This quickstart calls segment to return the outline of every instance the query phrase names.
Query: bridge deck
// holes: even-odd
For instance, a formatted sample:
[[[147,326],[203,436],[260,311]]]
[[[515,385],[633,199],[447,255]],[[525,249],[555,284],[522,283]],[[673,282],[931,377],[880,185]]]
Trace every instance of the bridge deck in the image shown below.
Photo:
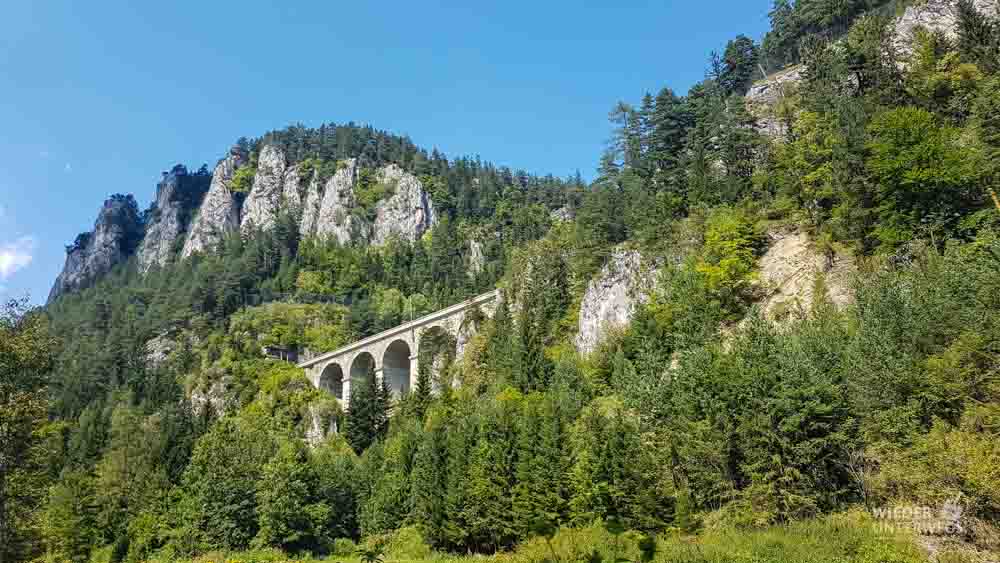
[[[408,322],[357,341],[333,351],[317,355],[297,365],[302,368],[308,368],[327,360],[393,337],[419,327],[450,316],[459,311],[486,303],[498,298],[499,290],[494,290],[423,316]]]

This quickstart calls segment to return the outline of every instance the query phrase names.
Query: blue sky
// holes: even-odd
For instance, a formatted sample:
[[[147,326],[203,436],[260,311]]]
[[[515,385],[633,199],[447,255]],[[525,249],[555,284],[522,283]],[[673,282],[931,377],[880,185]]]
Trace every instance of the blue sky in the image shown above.
[[[29,294],[34,302],[43,302],[64,260],[64,245],[91,226],[103,199],[114,192],[134,193],[143,209],[150,203],[160,172],[179,162],[189,165],[213,164],[239,135],[255,136],[290,123],[363,122],[409,136],[418,144],[453,156],[468,154],[532,172],[567,176],[578,170],[590,178],[610,129],[605,116],[617,100],[638,101],[643,92],[669,86],[681,93],[703,77],[708,53],[741,32],[758,40],[767,27],[768,0],[589,2],[507,0],[503,2],[192,2],[38,1],[8,3],[5,8],[0,44],[0,298]]]

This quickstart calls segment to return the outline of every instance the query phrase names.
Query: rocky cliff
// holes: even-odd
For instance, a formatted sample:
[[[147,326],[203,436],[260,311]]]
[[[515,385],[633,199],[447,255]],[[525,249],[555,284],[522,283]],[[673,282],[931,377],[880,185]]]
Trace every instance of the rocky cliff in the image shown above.
[[[804,65],[796,65],[770,75],[766,80],[761,80],[753,84],[746,94],[745,98],[748,109],[757,120],[757,129],[764,135],[774,138],[782,138],[788,133],[785,121],[780,114],[780,102],[785,98],[794,94],[794,90],[802,79]]]
[[[245,163],[247,156],[237,147],[233,147],[228,155],[216,166],[208,192],[192,224],[182,251],[182,258],[186,258],[197,252],[202,252],[219,243],[226,233],[237,231],[240,225],[240,202],[238,196],[230,188],[230,184],[237,169]]]
[[[906,8],[905,13],[894,22],[894,47],[899,55],[906,58],[912,51],[912,44],[917,28],[923,28],[932,32],[940,32],[950,39],[955,40],[958,34],[958,27],[957,0],[921,0],[914,3]],[[973,5],[981,12],[988,14],[996,13],[1000,0],[973,0]]]
[[[434,209],[429,196],[418,179],[393,163],[379,169],[376,175],[377,181],[389,188],[393,195],[377,203],[376,216],[372,229],[372,242],[377,245],[384,244],[393,237],[410,242],[416,241],[436,223]]]
[[[588,354],[594,351],[608,332],[614,329],[626,327],[631,321],[638,306],[646,302],[656,282],[656,269],[645,262],[638,251],[619,248],[614,251],[601,271],[589,284],[581,304],[578,325],[578,333],[575,339],[576,348],[582,354]]]
[[[314,182],[309,186],[304,200],[300,230],[302,236],[315,236],[335,240],[342,244],[356,243],[382,245],[394,238],[412,242],[417,240],[436,224],[436,215],[429,196],[418,179],[395,164],[384,165],[373,172],[374,179],[386,192],[386,196],[375,204],[374,219],[370,222],[357,195],[362,170],[355,159],[349,159],[339,163],[336,171],[324,185],[322,191],[318,190]]]
[[[892,22],[893,45],[897,57],[904,62],[912,52],[912,45],[917,29],[922,28],[934,32],[939,32],[951,39],[957,38],[958,31],[957,0],[917,0],[907,7],[903,14]],[[765,135],[774,138],[781,138],[788,134],[784,121],[779,114],[779,103],[785,97],[793,93],[798,84],[803,80],[804,65],[795,65],[777,72],[753,84],[744,97],[748,108],[758,121],[757,129]],[[973,4],[980,12],[994,14],[1000,5],[1000,0],[973,0]]]
[[[144,273],[155,265],[163,266],[174,256],[178,243],[186,232],[192,216],[201,203],[208,187],[210,177],[201,173],[189,174],[188,169],[179,163],[169,172],[165,172],[162,180],[157,187],[155,202],[149,212],[144,236],[138,250],[138,261],[140,270]]]
[[[854,258],[847,253],[831,250],[822,252],[806,233],[795,231],[779,231],[768,232],[769,247],[759,261],[761,291],[763,295],[760,305],[766,317],[773,319],[805,317],[814,305],[816,288],[823,287],[826,299],[840,309],[852,301],[851,283],[857,270]],[[823,283],[820,287],[816,285],[821,276]]]
[[[245,233],[258,229],[265,230],[273,227],[283,196],[287,165],[284,153],[275,147],[268,145],[261,150],[258,159],[255,177],[250,191],[242,207],[240,223],[241,229]]]
[[[358,167],[355,159],[349,159],[338,164],[337,170],[323,186],[322,192],[310,190],[307,196],[300,231],[303,236],[313,235],[337,241],[341,244],[348,244],[357,235],[367,239],[367,233],[360,219],[350,213],[357,205],[353,188],[358,176]]]
[[[233,180],[238,170],[250,164],[248,154],[234,146],[210,175],[204,168],[193,175],[181,164],[163,175],[144,226],[131,195],[106,202],[93,232],[82,234],[68,250],[66,266],[56,282],[49,300],[63,293],[84,287],[135,253],[140,271],[144,273],[156,265],[163,266],[180,254],[180,259],[211,250],[226,234],[240,231],[245,234],[272,228],[281,212],[289,212],[298,221],[301,235],[329,238],[344,244],[384,244],[394,238],[411,242],[419,240],[437,222],[433,204],[418,178],[393,163],[364,171],[355,158],[340,162],[331,177],[322,182],[315,166],[291,162],[279,147],[264,144],[256,158],[256,168],[245,194],[234,190]],[[369,190],[365,205],[359,201],[357,190]]]
[[[98,215],[93,231],[79,235],[73,245],[67,246],[67,254],[63,270],[57,278],[48,298],[50,302],[65,293],[82,289],[91,285],[101,276],[107,273],[115,266],[127,260],[135,250],[143,231],[143,225],[136,202],[132,196],[117,195],[105,201]]]

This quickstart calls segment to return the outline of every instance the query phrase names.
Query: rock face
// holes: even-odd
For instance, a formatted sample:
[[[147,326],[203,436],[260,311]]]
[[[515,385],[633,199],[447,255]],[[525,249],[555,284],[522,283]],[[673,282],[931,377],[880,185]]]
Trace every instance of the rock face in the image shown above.
[[[953,40],[957,38],[958,28],[957,0],[923,0],[908,6],[902,16],[895,21],[894,28],[894,47],[899,55],[905,57],[912,53],[912,43],[917,29],[921,27],[932,32],[941,32],[948,38]],[[998,0],[973,0],[973,4],[979,11],[988,15],[995,15],[998,5]]]
[[[469,248],[467,274],[473,278],[483,271],[485,264],[485,256],[482,242],[473,239],[469,241]]]
[[[286,161],[284,153],[278,148],[268,145],[263,147],[258,158],[257,169],[252,187],[242,207],[241,229],[244,233],[251,232],[255,229],[265,230],[273,227],[279,210],[285,188],[286,168]]]
[[[285,173],[284,182],[284,186],[282,194],[282,204],[286,207],[301,213],[303,202],[302,191],[302,177],[299,165],[295,165],[288,168]],[[314,184],[310,184],[310,189],[316,188]]]
[[[68,247],[64,268],[56,280],[48,298],[49,303],[65,293],[83,289],[91,285],[101,276],[105,275],[116,265],[126,261],[132,255],[142,235],[143,226],[135,200],[131,195],[125,196],[117,195],[105,201],[95,223],[93,231],[79,235],[74,244]]]
[[[906,8],[903,14],[892,23],[893,45],[898,57],[904,61],[912,52],[912,44],[917,28],[924,28],[933,32],[940,32],[950,39],[956,39],[958,33],[957,0],[918,0]],[[804,65],[796,65],[780,71],[752,85],[745,97],[747,107],[758,120],[758,131],[771,138],[784,138],[788,132],[784,123],[776,114],[778,103],[784,95],[790,93],[803,78]],[[973,0],[973,4],[979,11],[988,15],[995,14],[1000,4],[1000,0]]]
[[[375,171],[375,181],[390,187],[392,195],[376,203],[374,221],[370,224],[364,217],[355,192],[360,173],[356,159],[349,159],[340,163],[336,172],[325,184],[322,190],[317,189],[315,180],[311,181],[303,203],[300,230],[302,236],[315,236],[335,240],[344,245],[354,242],[382,245],[395,238],[412,242],[417,240],[436,223],[435,211],[429,197],[416,177],[393,164],[384,166]]]
[[[626,327],[631,321],[638,306],[646,302],[656,282],[655,269],[644,263],[641,254],[637,251],[618,248],[612,255],[597,277],[590,282],[581,305],[579,317],[578,333],[575,339],[576,349],[582,354],[589,354],[595,350],[610,329]]]
[[[186,231],[191,216],[204,197],[207,186],[206,177],[199,174],[191,175],[183,165],[177,164],[169,173],[165,173],[163,180],[158,184],[156,199],[153,207],[150,211],[145,234],[138,250],[138,260],[140,271],[146,273],[153,265],[164,266],[174,254],[177,243]]]
[[[232,147],[229,155],[216,166],[210,187],[192,225],[182,251],[182,258],[186,258],[197,252],[202,252],[219,243],[225,234],[238,230],[240,225],[240,203],[236,195],[230,189],[230,184],[237,169],[246,162],[246,155],[237,147]]]
[[[797,85],[802,79],[804,65],[795,65],[771,75],[766,79],[754,83],[748,91],[745,97],[748,110],[757,118],[757,129],[766,136],[773,138],[784,138],[788,133],[785,123],[778,114],[777,109],[781,100],[786,96],[791,95]]]
[[[794,316],[803,317],[812,307],[817,276],[823,274],[827,298],[838,308],[846,306],[852,300],[851,281],[857,270],[853,257],[843,254],[834,253],[826,255],[815,248],[807,234],[800,232],[773,232],[768,234],[770,246],[759,262],[761,287],[765,294],[761,306],[765,316],[771,319],[779,319]]]
[[[210,176],[205,169],[191,175],[183,165],[177,165],[158,183],[155,201],[148,212],[145,227],[132,197],[120,196],[106,202],[92,233],[83,233],[67,251],[66,266],[53,287],[50,300],[66,292],[86,287],[117,264],[136,254],[140,271],[145,273],[155,266],[165,266],[179,252],[181,260],[196,253],[210,251],[229,233],[246,233],[273,228],[281,212],[291,212],[298,222],[301,235],[329,238],[345,245],[349,243],[382,245],[392,239],[415,242],[436,223],[436,215],[429,196],[417,178],[396,165],[389,164],[372,171],[371,179],[386,188],[383,199],[362,208],[355,193],[362,171],[355,158],[341,162],[333,176],[321,183],[318,172],[301,164],[290,164],[285,154],[278,146],[266,145],[261,147],[252,186],[247,194],[235,193],[231,186],[236,171],[247,163],[248,155],[238,147],[233,147]]]
[[[566,206],[564,206],[552,211],[551,211],[549,215],[551,220],[554,222],[564,222],[573,220],[575,216],[573,210]]]
[[[306,441],[309,446],[314,448],[317,447],[329,436],[338,432],[336,419],[319,406],[313,404],[308,407],[305,419],[306,427],[304,432]]]
[[[417,240],[436,223],[433,205],[418,179],[393,163],[379,169],[376,176],[378,181],[393,188],[393,195],[377,204],[376,215],[372,231],[372,244],[383,245],[392,238],[413,242]]]
[[[335,240],[344,245],[348,244],[357,237],[367,240],[368,234],[366,226],[362,220],[350,212],[357,207],[354,189],[358,174],[358,168],[354,158],[341,163],[336,172],[325,184],[321,198],[312,196],[314,192],[309,192],[301,227],[303,236],[313,234],[319,237]],[[310,207],[311,201],[315,207],[315,212]]]

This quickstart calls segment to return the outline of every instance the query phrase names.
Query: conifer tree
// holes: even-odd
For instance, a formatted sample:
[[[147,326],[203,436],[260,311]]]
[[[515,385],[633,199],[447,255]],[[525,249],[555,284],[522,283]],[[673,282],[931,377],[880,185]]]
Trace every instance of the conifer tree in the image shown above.
[[[432,413],[428,426],[422,435],[414,461],[412,476],[412,500],[413,508],[411,517],[426,539],[435,547],[445,546],[446,496],[448,484],[448,447],[445,421],[441,419],[444,413]]]
[[[514,488],[513,510],[516,528],[522,538],[538,535],[548,535],[564,521],[566,504],[565,459],[563,455],[562,446],[566,438],[554,398],[539,394],[527,397],[519,422],[517,445],[517,462],[516,473],[517,483]]]
[[[384,437],[388,429],[389,417],[389,411],[391,404],[391,392],[384,380],[377,381],[372,367],[369,365],[367,374],[354,380],[351,389],[351,395],[345,423],[345,439],[359,455],[374,442]]]

